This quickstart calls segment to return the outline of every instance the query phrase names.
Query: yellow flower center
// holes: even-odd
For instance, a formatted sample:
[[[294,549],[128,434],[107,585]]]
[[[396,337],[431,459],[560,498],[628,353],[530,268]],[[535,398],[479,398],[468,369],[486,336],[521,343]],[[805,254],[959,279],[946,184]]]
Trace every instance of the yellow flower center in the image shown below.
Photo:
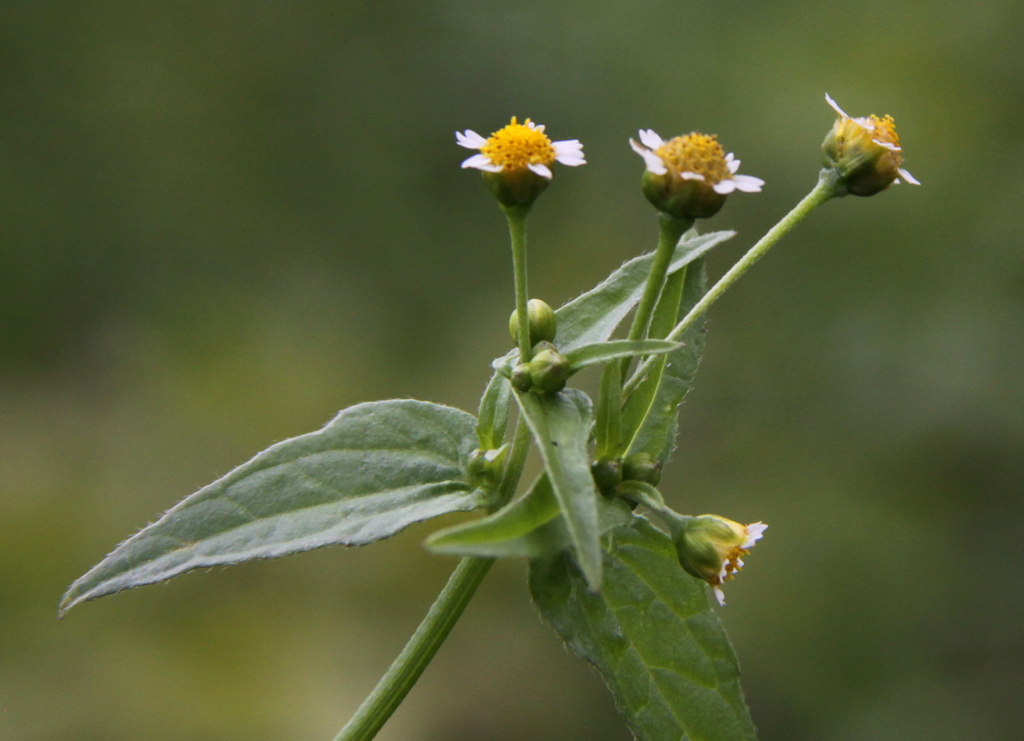
[[[899,137],[895,129],[894,119],[888,115],[881,119],[874,115],[871,115],[869,120],[874,127],[872,131],[872,138],[881,142],[899,147],[900,143]]]
[[[531,126],[528,118],[524,124],[517,123],[516,117],[512,117],[510,124],[492,134],[480,150],[493,163],[508,169],[523,169],[530,164],[550,165],[555,159],[555,151],[549,138],[540,130]]]
[[[692,172],[702,175],[708,184],[712,185],[731,177],[723,150],[717,140],[717,136],[694,133],[673,138],[655,151],[673,174],[678,177],[684,172]]]

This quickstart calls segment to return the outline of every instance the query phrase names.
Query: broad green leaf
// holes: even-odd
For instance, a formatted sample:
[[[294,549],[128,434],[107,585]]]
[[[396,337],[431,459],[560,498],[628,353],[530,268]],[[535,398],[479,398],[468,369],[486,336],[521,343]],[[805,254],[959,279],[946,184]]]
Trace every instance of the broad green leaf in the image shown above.
[[[509,420],[509,413],[512,402],[512,390],[508,380],[499,373],[494,373],[481,399],[478,413],[477,434],[481,449],[486,450],[500,448],[505,437]]]
[[[595,460],[611,459],[620,457],[622,395],[621,390],[621,369],[619,363],[608,363],[603,370],[601,379],[595,426]]]
[[[706,321],[701,317],[682,338],[684,345],[663,357],[627,401],[623,412],[624,426],[628,443],[627,454],[646,452],[663,463],[667,462],[674,448],[678,425],[678,408],[689,391],[703,352],[705,341]],[[691,263],[680,280],[681,271],[670,280],[677,284],[672,288],[683,291],[677,309],[671,312],[672,295],[666,298],[667,308],[658,319],[658,331],[667,333],[700,299],[706,291],[706,275],[704,259]]]
[[[440,531],[429,537],[426,544],[429,549],[438,554],[465,556],[547,558],[570,548],[573,543],[546,473],[539,477],[527,495],[490,516]],[[628,523],[632,516],[629,507],[620,499],[606,499],[602,497],[598,501],[599,533]]]
[[[597,500],[599,496],[590,471],[590,458],[587,447],[592,421],[592,406],[588,397],[582,391],[568,388],[556,394],[516,393],[522,414],[540,451],[546,471],[566,522],[573,545],[576,549],[578,561],[592,588],[600,588],[602,568]]]
[[[669,353],[679,348],[681,344],[674,342],[661,339],[633,340],[616,340],[600,342],[579,346],[564,355],[569,362],[573,373],[587,366],[618,359],[643,355],[656,355]]]
[[[281,556],[334,544],[363,545],[395,534],[410,524],[450,512],[470,510],[489,504],[485,492],[471,488],[464,466],[477,443],[473,416],[456,409],[410,399],[365,403],[344,410],[319,431],[278,443],[176,505],[157,521],[126,541],[69,588],[60,606],[63,611],[80,602],[141,585],[159,582],[193,569]]]
[[[595,288],[579,296],[556,310],[558,328],[555,343],[563,354],[583,345],[607,340],[615,329],[640,300],[653,257],[652,252],[628,261]],[[735,236],[735,231],[722,231],[699,235],[692,231],[685,233],[677,246],[668,271],[671,274],[704,255],[713,247]]]
[[[686,574],[679,564],[671,539],[643,518],[634,517],[632,523],[610,532],[610,552],[605,554],[605,579],[601,593],[591,592],[578,568],[567,555],[530,562],[530,586],[535,606],[573,651],[599,669],[637,741],[756,741],[756,734],[740,688],[738,662],[721,623],[709,607],[702,582]]]

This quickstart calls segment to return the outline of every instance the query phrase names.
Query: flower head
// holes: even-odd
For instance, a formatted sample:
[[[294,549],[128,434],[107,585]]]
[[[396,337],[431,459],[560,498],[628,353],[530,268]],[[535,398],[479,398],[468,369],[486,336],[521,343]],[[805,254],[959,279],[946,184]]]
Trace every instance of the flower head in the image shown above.
[[[741,162],[731,153],[725,154],[716,137],[695,132],[666,141],[651,129],[639,131],[640,144],[630,138],[630,146],[644,159],[646,168],[643,181],[643,193],[656,208],[680,219],[706,218],[715,215],[724,203],[726,196],[735,190],[746,192],[759,192],[765,181],[755,177],[737,174]]]
[[[759,522],[744,526],[726,518],[715,515],[704,515],[697,517],[682,518],[674,537],[677,553],[681,564],[688,573],[707,582],[711,585],[720,604],[725,605],[724,594],[721,587],[725,581],[734,577],[744,564],[742,559],[762,536],[768,525]]]
[[[882,118],[874,116],[854,118],[845,113],[827,93],[825,99],[839,116],[822,145],[825,166],[834,169],[845,184],[849,193],[861,196],[870,196],[904,180],[915,185],[920,184],[909,172],[902,168],[902,150],[893,118],[887,115]]]
[[[552,141],[544,132],[546,128],[527,119],[522,125],[513,116],[509,124],[486,138],[471,130],[456,133],[457,144],[466,148],[481,150],[463,162],[461,167],[480,169],[484,174],[484,178],[503,206],[529,206],[553,177],[550,167],[555,161],[568,166],[578,166],[586,163],[582,150],[582,145],[578,140]]]

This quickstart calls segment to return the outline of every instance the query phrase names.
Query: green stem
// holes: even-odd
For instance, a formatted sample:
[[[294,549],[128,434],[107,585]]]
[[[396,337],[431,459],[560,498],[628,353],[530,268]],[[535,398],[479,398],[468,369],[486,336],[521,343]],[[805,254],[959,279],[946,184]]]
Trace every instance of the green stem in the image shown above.
[[[462,559],[424,618],[399,655],[337,736],[333,741],[369,741],[373,739],[408,694],[450,633],[494,562],[493,558],[471,557]],[[517,424],[508,464],[499,487],[499,500],[503,505],[511,499],[518,485],[529,446],[530,434],[526,425],[520,420]]]
[[[505,207],[503,209],[507,217],[512,245],[514,268],[516,307],[518,326],[518,341],[521,363],[530,362],[532,351],[529,328],[527,274],[526,220],[527,210],[521,207]]]
[[[702,298],[665,338],[678,342],[702,314],[755,263],[775,244],[813,210],[823,203],[842,192],[838,178],[833,170],[823,169],[816,186],[785,216],[762,237]],[[637,370],[624,387],[624,395],[633,392],[657,359],[652,357],[640,365]]]
[[[646,335],[651,316],[664,284],[668,269],[680,238],[694,223],[693,219],[678,219],[659,211],[659,240],[641,299],[638,304],[628,336],[629,341],[643,339]],[[625,378],[633,358],[626,358],[621,361],[620,369],[621,377]]]

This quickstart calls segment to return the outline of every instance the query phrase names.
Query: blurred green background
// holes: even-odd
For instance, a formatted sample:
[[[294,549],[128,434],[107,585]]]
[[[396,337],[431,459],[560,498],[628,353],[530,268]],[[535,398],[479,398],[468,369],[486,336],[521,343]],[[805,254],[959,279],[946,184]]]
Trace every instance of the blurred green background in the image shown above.
[[[833,121],[825,91],[853,114],[894,114],[910,171],[925,184],[830,203],[805,222],[713,309],[706,358],[684,412],[680,448],[662,487],[676,508],[771,524],[721,611],[743,664],[745,689],[763,741],[1018,740],[1024,723],[1024,455],[1024,139],[1024,7],[1019,0],[811,1],[573,2],[49,2],[11,0],[0,5],[0,732],[2,741],[250,741],[331,738],[394,656],[455,563],[421,550],[429,525],[368,549],[335,549],[194,575],[54,614],[63,589],[119,542],[181,498],[273,442],[317,428],[342,407],[370,399],[411,396],[473,409],[493,358],[507,349],[512,272],[503,219],[475,173],[460,171],[454,129],[496,130],[513,114],[544,122],[553,138],[581,138],[590,164],[559,171],[531,218],[531,292],[557,306],[655,242],[655,216],[638,191],[642,163],[625,142],[641,126],[669,136],[695,129],[714,132],[767,186],[761,195],[736,194],[705,229],[736,228],[741,234],[710,257],[717,276],[815,183],[821,139]],[[499,563],[440,654],[381,737],[383,741],[625,741],[629,737],[600,681],[532,613],[520,562]]]

